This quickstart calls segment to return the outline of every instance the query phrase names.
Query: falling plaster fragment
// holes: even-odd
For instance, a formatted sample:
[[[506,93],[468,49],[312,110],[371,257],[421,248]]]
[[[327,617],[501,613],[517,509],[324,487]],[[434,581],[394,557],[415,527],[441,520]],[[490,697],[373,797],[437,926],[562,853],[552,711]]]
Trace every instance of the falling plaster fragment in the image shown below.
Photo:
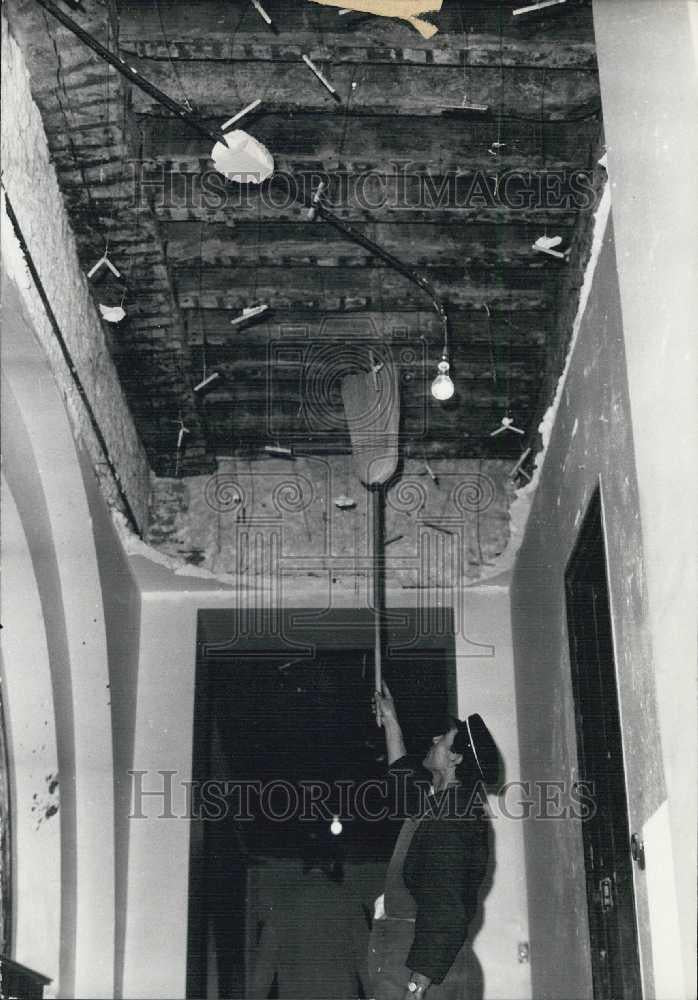
[[[236,130],[225,135],[225,143],[218,142],[214,147],[211,156],[217,170],[229,179],[245,183],[251,182],[259,184],[270,176],[274,168],[274,161],[268,150],[252,136],[242,130]]]
[[[407,21],[425,38],[430,38],[439,31],[435,26],[417,16],[426,13],[437,12],[441,10],[442,0],[309,0],[320,5],[336,7],[356,12],[373,14],[379,16],[396,18]]]

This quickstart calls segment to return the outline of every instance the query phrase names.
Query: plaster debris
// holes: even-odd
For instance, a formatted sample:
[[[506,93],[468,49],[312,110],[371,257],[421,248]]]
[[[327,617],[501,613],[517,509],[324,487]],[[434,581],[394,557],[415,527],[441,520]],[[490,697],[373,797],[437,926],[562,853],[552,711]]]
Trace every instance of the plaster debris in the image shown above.
[[[346,495],[341,495],[333,499],[334,506],[341,510],[346,510],[355,508],[357,504],[356,500]]]
[[[506,431],[510,431],[520,435],[524,435],[526,431],[514,425],[514,419],[507,414],[502,417],[499,427],[490,433],[490,436],[493,437],[505,432]]]
[[[251,0],[253,6],[260,16],[276,35],[278,34],[278,30],[275,25],[270,16],[262,5],[258,0]]]
[[[531,480],[531,476],[524,470],[523,466],[527,459],[531,453],[531,448],[527,447],[517,462],[511,470],[509,474],[511,479],[515,479],[517,476],[522,475],[529,481]]]
[[[261,315],[269,309],[268,304],[260,304],[255,306],[243,308],[242,313],[230,321],[230,324],[234,326],[247,322]]]
[[[87,273],[87,277],[90,279],[94,277],[103,267],[107,267],[115,277],[120,278],[122,274],[108,257],[108,247],[101,256]]]
[[[401,533],[391,537],[384,542],[384,548],[402,539],[405,536]]]
[[[323,85],[337,102],[341,102],[341,99],[334,87],[312,60],[306,54],[302,54],[302,60],[311,70],[317,78]]]
[[[268,453],[291,459],[295,457],[291,448],[282,446],[278,444],[276,445],[266,445],[263,450]]]
[[[425,471],[436,485],[438,486],[438,477],[429,463],[425,461],[424,466],[425,464]]]
[[[433,522],[424,520],[420,523],[424,526],[432,529],[446,534],[453,535],[454,531],[440,524]]]
[[[466,116],[475,113],[481,114],[489,111],[489,105],[482,104],[469,100],[467,96],[464,96],[460,105],[442,105],[442,115],[447,116],[456,117],[460,115]]]
[[[511,15],[516,16],[523,14],[536,12],[550,7],[560,5],[566,2],[566,0],[538,0],[538,2],[519,8],[513,10]]]
[[[177,442],[177,449],[181,451],[184,441],[184,436],[190,434],[189,430],[180,420]]]
[[[229,129],[234,124],[253,111],[261,105],[261,99],[256,99],[228,120],[221,126],[221,130],[224,132]]]
[[[119,323],[125,318],[126,313],[122,306],[109,306],[99,303],[98,308],[104,320],[111,323]]]
[[[202,379],[192,390],[196,393],[200,392],[209,387],[222,377],[218,371],[213,371]]]
[[[390,17],[407,21],[425,38],[430,38],[437,33],[438,28],[417,15],[441,11],[442,0],[395,0],[310,0],[310,2],[341,8],[342,11],[348,11],[373,14],[377,16]]]
[[[272,174],[274,169],[274,160],[267,148],[246,132],[239,129],[225,135],[226,143],[218,142],[213,148],[211,158],[216,169],[227,178],[242,183],[251,183],[260,184]]]
[[[553,249],[562,243],[562,237],[558,236],[550,237],[544,235],[538,238],[532,246],[532,249],[560,259],[566,259],[569,254],[569,250],[563,252]]]

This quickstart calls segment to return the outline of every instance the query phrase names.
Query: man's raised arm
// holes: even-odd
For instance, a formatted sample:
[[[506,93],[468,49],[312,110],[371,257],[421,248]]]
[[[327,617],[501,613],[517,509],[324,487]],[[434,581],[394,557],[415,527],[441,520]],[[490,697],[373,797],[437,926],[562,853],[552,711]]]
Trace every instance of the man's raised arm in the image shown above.
[[[385,732],[388,761],[389,766],[402,757],[406,755],[406,750],[400,725],[397,716],[393,698],[384,680],[382,684],[383,690],[382,694],[376,691],[374,696],[378,720],[382,721]]]

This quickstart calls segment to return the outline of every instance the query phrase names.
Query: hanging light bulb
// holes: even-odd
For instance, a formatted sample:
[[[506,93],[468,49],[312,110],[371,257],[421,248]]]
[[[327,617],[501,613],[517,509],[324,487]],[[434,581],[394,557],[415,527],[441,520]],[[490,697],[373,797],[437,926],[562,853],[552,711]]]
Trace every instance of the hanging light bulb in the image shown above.
[[[437,367],[438,373],[431,385],[431,392],[434,398],[440,401],[445,401],[449,399],[453,396],[455,389],[454,383],[449,374],[450,365],[445,354]]]
[[[339,816],[335,815],[332,820],[330,827],[330,831],[335,837],[341,834],[343,829],[343,825],[339,819]]]

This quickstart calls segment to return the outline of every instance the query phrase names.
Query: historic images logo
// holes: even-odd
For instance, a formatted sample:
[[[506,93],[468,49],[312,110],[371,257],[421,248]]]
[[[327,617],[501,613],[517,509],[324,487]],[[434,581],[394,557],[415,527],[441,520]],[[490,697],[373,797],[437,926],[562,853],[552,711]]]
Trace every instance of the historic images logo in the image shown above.
[[[482,813],[494,820],[590,820],[596,813],[595,785],[591,782],[550,779],[505,782],[495,791],[478,782],[464,800],[434,799],[426,782],[419,786],[416,795],[407,792],[408,771],[397,771],[384,778],[373,778],[361,781],[341,780],[333,782],[303,780],[296,782],[278,778],[263,782],[259,779],[176,781],[176,770],[133,770],[128,772],[132,783],[130,819],[203,819],[214,821],[228,819],[252,823],[258,816],[273,822],[330,822],[336,817],[342,821],[379,822],[388,819],[400,819],[408,815],[426,815],[436,818],[447,815],[453,818],[467,818]]]

